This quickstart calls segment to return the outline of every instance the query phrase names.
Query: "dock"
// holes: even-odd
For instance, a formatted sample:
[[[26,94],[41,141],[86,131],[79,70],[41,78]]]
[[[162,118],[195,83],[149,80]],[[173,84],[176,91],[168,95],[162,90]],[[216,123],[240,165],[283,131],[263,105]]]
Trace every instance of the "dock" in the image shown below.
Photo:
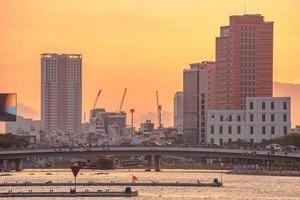
[[[16,192],[0,193],[0,197],[14,197],[12,198],[19,197],[134,197],[138,196],[138,191],[133,191],[129,193],[123,192],[104,192],[98,191],[96,192],[78,192],[74,193],[66,192]]]
[[[200,182],[188,182],[190,183],[184,182],[160,182],[156,181],[150,182],[116,182],[112,181],[110,182],[77,182],[77,186],[145,186],[143,187],[152,186],[158,186],[179,187],[219,187],[223,186],[222,182],[217,181],[204,183]],[[71,182],[53,182],[49,181],[47,182],[22,182],[10,183],[8,182],[0,183],[0,187],[12,187],[37,186],[72,186],[75,184]]]

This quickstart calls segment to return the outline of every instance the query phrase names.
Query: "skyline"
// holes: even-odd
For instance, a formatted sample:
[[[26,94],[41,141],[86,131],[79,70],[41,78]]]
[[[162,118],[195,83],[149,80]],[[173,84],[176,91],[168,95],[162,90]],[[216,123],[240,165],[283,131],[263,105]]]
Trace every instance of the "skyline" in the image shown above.
[[[57,2],[44,1],[40,2],[26,1],[15,2],[5,1],[0,1],[0,26],[1,30],[0,41],[3,46],[0,50],[1,70],[0,78],[5,84],[0,84],[0,91],[5,92],[17,92],[19,102],[40,111],[40,68],[39,57],[41,53],[83,53],[83,112],[89,113],[98,89],[104,89],[97,106],[113,111],[117,110],[124,87],[129,88],[124,104],[124,111],[134,107],[136,111],[136,119],[144,113],[151,112],[156,112],[155,90],[159,90],[161,103],[165,112],[173,112],[173,98],[176,91],[182,91],[182,71],[191,63],[207,60],[214,60],[215,47],[215,38],[219,33],[219,27],[228,24],[230,15],[243,14],[243,2],[230,1],[226,2],[227,6],[214,7],[214,4],[223,5],[222,1],[204,1],[187,4],[182,1],[176,1],[172,4],[165,2],[140,2],[131,0],[135,4],[130,5],[123,2],[115,7],[110,2],[100,6],[99,1],[84,3],[80,1],[73,2],[69,1]],[[296,56],[300,52],[295,49],[300,40],[296,37],[300,32],[300,26],[297,26],[299,16],[296,12],[298,1],[280,1],[272,2],[272,9],[267,6],[271,1],[247,1],[247,9],[249,13],[261,13],[269,21],[274,21],[274,81],[290,83],[300,83],[300,71],[296,68],[300,63]],[[193,14],[199,4],[204,8],[199,16]],[[293,126],[299,123],[299,119],[293,116]],[[104,29],[95,26],[103,23]],[[66,21],[71,22],[68,27],[64,26]],[[74,26],[72,22],[76,22],[80,27]],[[288,11],[289,16],[283,14]],[[74,21],[76,17],[80,21]]]

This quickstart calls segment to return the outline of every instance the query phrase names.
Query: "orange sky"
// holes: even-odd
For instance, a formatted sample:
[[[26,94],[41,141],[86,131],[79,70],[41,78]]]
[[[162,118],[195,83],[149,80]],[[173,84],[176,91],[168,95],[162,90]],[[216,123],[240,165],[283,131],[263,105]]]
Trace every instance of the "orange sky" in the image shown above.
[[[169,113],[173,110],[173,97],[176,91],[182,90],[182,70],[187,67],[189,63],[205,60],[214,60],[215,38],[219,32],[219,27],[229,23],[229,15],[244,14],[244,0],[116,0],[112,1],[90,0],[0,0],[0,92],[18,92],[18,102],[40,111],[40,54],[45,52],[68,53],[83,53],[83,110],[88,111],[93,103],[98,89],[103,89],[98,105],[114,111],[118,108],[124,87],[128,88],[124,109],[128,111],[132,107],[136,109],[136,119],[148,112],[155,112],[156,101],[155,96],[155,90],[159,90],[161,102],[165,111]],[[274,21],[274,81],[290,83],[300,83],[300,61],[299,57],[300,35],[300,0],[247,0],[247,13],[262,13],[267,21]],[[32,117],[39,117],[35,113]]]

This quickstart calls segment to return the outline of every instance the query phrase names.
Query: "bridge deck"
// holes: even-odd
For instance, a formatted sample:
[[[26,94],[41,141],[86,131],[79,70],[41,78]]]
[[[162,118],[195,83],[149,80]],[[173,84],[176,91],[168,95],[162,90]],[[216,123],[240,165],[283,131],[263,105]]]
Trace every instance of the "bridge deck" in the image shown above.
[[[81,182],[77,183],[77,186],[160,186],[181,187],[218,187],[222,186],[222,183],[217,184],[213,183],[200,183],[202,182],[196,183],[173,182],[90,182],[86,183]],[[75,183],[65,182],[34,182],[14,183],[9,183],[5,182],[7,183],[0,183],[0,187],[17,187],[17,186],[21,187],[28,186],[73,186],[74,184]]]
[[[251,150],[233,149],[213,148],[179,147],[92,147],[90,148],[67,148],[45,149],[35,149],[13,150],[4,150],[0,151],[0,159],[13,159],[33,157],[58,156],[68,156],[75,157],[79,155],[92,155],[90,156],[99,155],[164,155],[174,155],[178,156],[193,155],[211,157],[223,157],[244,158],[267,159],[271,160],[276,159],[285,159],[300,160],[300,153],[292,153],[276,152],[273,154],[267,151],[257,151]]]

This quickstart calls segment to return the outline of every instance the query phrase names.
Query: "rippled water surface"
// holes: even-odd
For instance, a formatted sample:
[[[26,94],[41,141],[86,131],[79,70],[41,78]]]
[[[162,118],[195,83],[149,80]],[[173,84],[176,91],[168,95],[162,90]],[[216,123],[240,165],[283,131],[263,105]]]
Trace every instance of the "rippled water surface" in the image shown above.
[[[294,177],[259,176],[243,175],[228,175],[223,173],[223,177],[224,187],[219,188],[203,187],[133,187],[133,190],[139,190],[139,196],[130,199],[186,199],[214,199],[231,200],[235,199],[240,200],[292,200],[300,200],[300,177]],[[102,182],[114,181],[117,182],[130,182],[132,175],[138,177],[138,181],[145,182],[153,181],[166,182],[196,182],[198,178],[202,182],[211,182],[213,178],[220,178],[220,174],[215,171],[193,170],[164,170],[161,172],[145,172],[141,170],[110,170],[106,171],[94,170],[81,170],[77,178],[77,182],[89,182],[87,181]],[[48,181],[59,182],[63,182],[74,181],[73,174],[67,169],[65,170],[25,170],[22,172],[11,172],[12,176],[0,176],[0,182],[22,182],[26,181],[37,182],[44,182]],[[72,186],[60,187],[54,187],[4,187],[0,188],[1,192],[7,192],[8,190],[19,191],[27,191],[30,189],[34,191],[48,191],[52,189],[55,191],[68,191]],[[77,187],[77,191],[88,189],[92,191],[111,189],[111,191],[119,191],[124,189],[124,187],[89,187]],[[42,198],[46,200],[51,199],[75,199],[73,198]],[[75,198],[78,199],[96,199],[94,198]],[[100,174],[103,172],[108,172],[108,174]],[[111,199],[123,199],[121,198],[108,198]],[[32,199],[41,199],[39,198],[29,198]],[[97,198],[100,199],[108,199],[106,198]]]

